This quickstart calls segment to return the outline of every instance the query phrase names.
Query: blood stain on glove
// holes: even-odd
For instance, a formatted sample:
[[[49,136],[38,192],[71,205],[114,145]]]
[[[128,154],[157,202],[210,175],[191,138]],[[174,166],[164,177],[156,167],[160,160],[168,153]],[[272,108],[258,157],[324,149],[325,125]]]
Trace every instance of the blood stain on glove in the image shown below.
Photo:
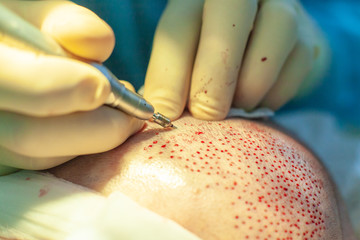
[[[50,191],[50,187],[46,185],[44,185],[39,191],[38,197],[40,198],[46,195],[48,195],[46,194]]]

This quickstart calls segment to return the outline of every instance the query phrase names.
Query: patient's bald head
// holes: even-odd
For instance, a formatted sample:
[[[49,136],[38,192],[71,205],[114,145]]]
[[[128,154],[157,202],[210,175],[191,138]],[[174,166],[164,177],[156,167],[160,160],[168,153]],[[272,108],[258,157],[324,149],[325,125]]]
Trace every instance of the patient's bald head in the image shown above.
[[[84,186],[90,187],[107,195],[116,190],[123,192],[142,205],[177,222],[204,239],[342,239],[341,220],[333,187],[325,171],[314,156],[299,143],[279,131],[256,122],[234,119],[218,122],[205,122],[186,116],[176,122],[177,130],[163,130],[152,124],[119,147],[106,153],[80,157],[51,171],[55,175]]]

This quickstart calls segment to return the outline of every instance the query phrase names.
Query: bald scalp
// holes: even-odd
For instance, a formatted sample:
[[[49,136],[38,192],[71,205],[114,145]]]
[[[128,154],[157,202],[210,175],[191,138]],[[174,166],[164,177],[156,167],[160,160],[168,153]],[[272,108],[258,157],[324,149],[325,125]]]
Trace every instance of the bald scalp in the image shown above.
[[[177,130],[163,130],[151,125],[119,147],[106,153],[80,157],[50,171],[55,175],[81,185],[94,189],[107,195],[114,191],[121,191],[142,205],[159,214],[174,220],[203,239],[342,239],[341,218],[334,188],[325,170],[315,157],[305,148],[293,139],[277,130],[256,122],[238,119],[231,119],[219,122],[209,122],[197,120],[188,115],[175,122]]]

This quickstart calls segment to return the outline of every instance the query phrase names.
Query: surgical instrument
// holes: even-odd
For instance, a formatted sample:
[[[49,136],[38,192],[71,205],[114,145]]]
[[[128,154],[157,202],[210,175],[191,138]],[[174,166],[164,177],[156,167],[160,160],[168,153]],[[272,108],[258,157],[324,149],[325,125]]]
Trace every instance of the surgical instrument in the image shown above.
[[[90,64],[99,70],[109,80],[111,87],[111,92],[105,103],[106,104],[112,107],[120,110],[130,115],[143,120],[150,120],[160,125],[165,128],[174,126],[169,119],[160,113],[154,113],[154,107],[140,95],[132,92],[123,85],[118,80],[104,65],[94,62]],[[23,19],[19,16],[0,4],[0,34],[8,35],[17,40],[47,54],[66,57],[67,55],[60,45],[53,39]]]

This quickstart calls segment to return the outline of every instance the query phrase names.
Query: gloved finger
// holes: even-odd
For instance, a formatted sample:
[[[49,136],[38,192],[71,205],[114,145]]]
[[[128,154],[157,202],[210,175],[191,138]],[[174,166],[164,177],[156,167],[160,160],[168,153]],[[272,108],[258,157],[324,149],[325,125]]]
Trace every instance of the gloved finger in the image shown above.
[[[1,169],[5,166],[20,169],[37,170],[41,170],[57,166],[74,158],[75,156],[50,157],[38,158],[40,157],[31,157],[22,155],[9,150],[5,148],[0,146],[0,176],[6,173],[4,171],[2,174]]]
[[[243,54],[254,20],[257,9],[257,1],[253,0],[234,0],[222,1],[206,0],[204,8],[203,20],[200,40],[192,77],[188,107],[193,116],[197,118],[209,120],[219,120],[225,118],[229,110],[233,97]]]
[[[155,110],[164,114],[171,119],[175,119],[180,116],[184,108],[188,96],[190,77],[194,61],[200,31],[201,17],[203,4],[203,0],[186,0],[182,1],[169,1],[156,30],[152,52],[146,76],[144,91],[144,98],[150,101],[154,105]]]
[[[135,92],[135,88],[134,87],[130,82],[122,80],[118,80],[120,81],[120,83],[124,84],[124,86],[128,89],[133,92]]]
[[[306,77],[301,85],[296,97],[302,98],[312,92],[317,86],[321,84],[322,80],[324,80],[324,76],[327,72],[331,59],[331,50],[328,41],[324,35],[321,30],[301,5],[299,5],[301,20],[302,24],[300,26],[300,36],[304,36],[303,40],[309,42],[306,44],[311,44],[313,49],[312,48],[313,55],[312,68],[309,73]]]
[[[34,53],[13,48],[0,44],[0,64],[1,68],[0,75],[0,109],[12,111],[37,116],[44,116],[64,114],[76,111],[85,111],[95,109],[104,103],[110,92],[110,85],[107,79],[96,69],[85,63],[67,58],[44,55],[38,55]]]
[[[291,1],[285,0],[271,0],[264,1],[260,7],[252,35],[247,48],[243,65],[241,69],[233,102],[235,107],[244,108],[249,110],[257,106],[278,78],[279,73],[283,65],[294,46],[298,35],[298,26],[296,10]]]
[[[296,94],[301,84],[309,72],[311,68],[313,60],[313,55],[312,47],[304,43],[299,41],[296,45],[294,49],[285,63],[283,68],[280,73],[279,78],[267,94],[260,105],[271,109],[276,110],[282,106],[288,101],[293,98]]]
[[[114,34],[110,26],[101,19],[93,12],[81,6],[75,4],[69,1],[31,1],[9,0],[1,0],[0,2],[43,31],[55,39],[67,50],[73,54],[86,59],[103,62],[109,57],[114,47],[115,41]]]
[[[142,128],[144,121],[136,119],[120,111],[106,106],[103,106],[93,111],[85,112],[79,112],[67,115],[57,117],[41,118],[31,117],[8,112],[0,112],[0,145],[13,152],[30,157],[42,158],[53,157],[74,156],[101,152],[109,150],[121,144],[130,136]]]

